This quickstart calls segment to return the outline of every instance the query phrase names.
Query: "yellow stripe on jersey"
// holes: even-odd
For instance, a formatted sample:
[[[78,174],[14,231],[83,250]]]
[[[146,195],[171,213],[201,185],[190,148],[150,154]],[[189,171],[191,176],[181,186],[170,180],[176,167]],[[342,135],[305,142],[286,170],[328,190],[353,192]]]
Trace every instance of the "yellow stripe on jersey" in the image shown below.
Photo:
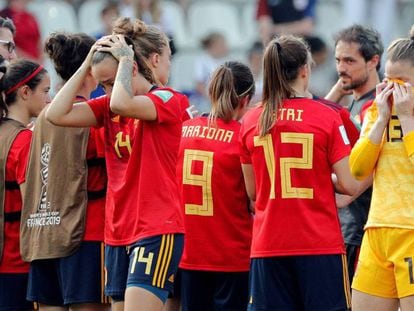
[[[346,299],[347,308],[351,308],[351,293],[349,276],[347,266],[347,262],[346,257],[343,253],[341,256],[342,262],[343,278],[345,295]]]
[[[159,252],[155,269],[154,276],[153,274],[152,286],[156,286],[156,282],[159,271],[160,264],[161,260],[161,258],[163,254],[165,243],[165,235],[163,235],[161,240],[161,244]]]

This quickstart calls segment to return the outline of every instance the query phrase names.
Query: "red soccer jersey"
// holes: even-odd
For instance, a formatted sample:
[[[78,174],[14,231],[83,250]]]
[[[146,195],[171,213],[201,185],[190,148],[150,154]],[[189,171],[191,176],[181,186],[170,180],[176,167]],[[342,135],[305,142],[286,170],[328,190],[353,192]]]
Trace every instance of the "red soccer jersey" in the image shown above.
[[[128,245],[147,237],[171,233],[183,233],[184,229],[182,217],[180,210],[180,199],[176,170],[178,152],[181,135],[182,119],[182,102],[185,96],[169,88],[158,88],[146,94],[154,103],[157,113],[157,119],[153,121],[139,121],[137,127],[131,155],[124,178],[121,182],[119,189],[114,195],[116,203],[115,209],[120,225],[118,239],[113,241],[114,245]]]
[[[98,126],[104,126],[104,138],[105,158],[108,178],[106,204],[105,209],[105,243],[112,245],[117,245],[116,242],[120,239],[119,232],[124,230],[122,221],[123,217],[115,209],[115,202],[114,195],[121,187],[133,144],[137,120],[130,118],[122,117],[111,112],[109,104],[109,97],[104,96],[89,100],[88,103],[93,111],[98,122]]]
[[[339,116],[335,111],[312,100],[303,98],[296,98],[284,101],[276,124],[267,136],[259,137],[258,122],[262,109],[261,105],[247,113],[243,121],[240,136],[242,163],[252,164],[255,173],[256,191],[256,214],[254,224],[251,258],[293,255],[344,254],[344,246],[335,203],[334,188],[331,179],[332,165],[350,154],[349,142]]]
[[[184,232],[180,208],[180,199],[176,177],[176,168],[182,121],[182,111],[184,96],[168,88],[159,88],[146,94],[153,102],[157,111],[157,120],[152,122],[120,117],[110,112],[108,97],[99,98],[88,102],[94,112],[99,124],[105,124],[105,144],[108,180],[108,191],[107,195],[105,240],[107,244],[117,246],[128,245],[142,238],[169,233],[180,233]]]
[[[103,241],[104,235],[104,220],[106,192],[106,186],[107,182],[106,171],[104,162],[105,160],[104,155],[100,149],[102,145],[103,137],[103,128],[100,129],[92,128],[90,130],[86,156],[88,165],[88,179],[87,183],[88,193],[88,200],[84,241]]]
[[[32,134],[31,130],[22,130],[16,137],[10,148],[6,164],[6,182],[10,182],[10,188],[17,188],[5,191],[5,202],[4,211],[6,220],[4,224],[4,243],[3,254],[0,263],[0,273],[27,273],[29,270],[29,264],[23,261],[20,254],[20,221],[18,217],[12,221],[7,221],[8,216],[19,215],[22,208],[22,198],[20,190],[17,186],[25,182],[25,176]]]
[[[352,121],[350,113],[346,108],[336,103],[323,98],[315,98],[315,100],[331,108],[338,113],[340,117],[345,129],[351,145],[351,147],[354,146],[359,137],[360,132],[359,127],[357,127],[353,121]]]
[[[238,138],[240,127],[240,123],[236,121],[226,123],[218,119],[216,125],[208,126],[208,118],[200,117],[183,123],[182,134],[177,172],[181,186],[183,202],[182,207],[186,233],[183,255],[180,264],[181,269],[232,272],[249,270],[251,236],[253,219],[248,210],[249,202],[246,192],[241,168]]]

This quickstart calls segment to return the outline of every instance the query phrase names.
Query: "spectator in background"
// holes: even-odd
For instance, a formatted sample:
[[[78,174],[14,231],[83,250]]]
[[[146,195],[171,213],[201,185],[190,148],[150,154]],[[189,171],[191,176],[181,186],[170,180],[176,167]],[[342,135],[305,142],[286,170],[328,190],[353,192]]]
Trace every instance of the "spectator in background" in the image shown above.
[[[310,90],[312,94],[322,97],[329,92],[331,85],[335,83],[337,77],[334,70],[334,66],[333,62],[328,61],[329,52],[328,48],[326,44],[320,37],[316,36],[304,36],[304,39],[310,48],[313,60],[312,73],[312,77],[310,80],[309,90]]]
[[[30,0],[7,0],[6,8],[0,11],[0,16],[12,19],[16,28],[15,38],[17,53],[20,57],[33,60],[40,63],[42,59],[41,36],[37,20],[31,13],[27,11],[27,6]]]
[[[112,32],[114,22],[120,15],[120,10],[117,2],[112,0],[106,2],[106,4],[103,8],[100,15],[102,23],[104,27],[101,32],[98,33],[93,36],[97,39],[98,39],[106,35],[110,35]]]
[[[398,0],[344,0],[342,1],[344,16],[344,25],[347,26],[358,23],[359,24],[370,24],[380,33],[385,46],[386,46],[392,41],[393,35],[393,26],[396,21],[396,12],[398,12]]]
[[[133,1],[131,0],[120,0],[118,1],[119,3],[120,13],[121,17],[135,18],[135,14],[133,6]]]
[[[182,8],[185,14],[187,14],[188,10],[190,6],[191,0],[174,0],[174,2],[178,3]]]
[[[207,92],[207,86],[214,70],[225,62],[225,59],[228,54],[228,46],[225,37],[219,33],[214,32],[209,34],[201,40],[201,42],[204,53],[195,60],[194,69],[194,78],[196,82],[196,98],[193,98],[198,111],[202,112],[206,112],[210,111],[210,105]]]
[[[131,6],[133,13],[133,17],[137,18],[143,21],[148,25],[153,25],[158,27],[167,35],[170,40],[170,48],[173,55],[176,51],[173,39],[173,31],[174,33],[172,16],[168,14],[168,12],[162,9],[160,0],[133,0]]]
[[[256,91],[250,102],[253,105],[262,100],[263,77],[262,63],[263,61],[263,44],[259,41],[255,41],[248,51],[248,62],[254,78]]]
[[[313,33],[314,25],[315,7],[317,0],[304,0],[300,1],[294,0],[257,0],[257,18],[259,25],[260,36],[264,44],[270,41],[274,35],[286,34],[305,35],[309,35]]]
[[[7,18],[0,17],[0,55],[7,61],[18,58],[17,57],[16,52],[16,48],[14,40],[14,36],[16,31],[15,25],[11,19]]]
[[[320,37],[314,36],[305,36],[304,39],[310,48],[315,68],[325,63],[327,59],[328,55],[328,50],[326,44]]]

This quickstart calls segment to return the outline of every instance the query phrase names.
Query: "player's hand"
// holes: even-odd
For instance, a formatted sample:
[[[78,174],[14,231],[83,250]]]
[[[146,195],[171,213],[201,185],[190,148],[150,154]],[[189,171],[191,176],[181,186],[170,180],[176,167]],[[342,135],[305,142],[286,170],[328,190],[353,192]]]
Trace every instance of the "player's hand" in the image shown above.
[[[396,113],[399,119],[406,117],[412,117],[414,110],[414,92],[411,84],[407,83],[402,84],[394,83],[393,98]]]
[[[343,208],[348,206],[353,201],[353,197],[352,196],[343,194],[335,193],[335,199],[337,208]]]
[[[103,38],[99,40],[99,44],[98,51],[107,52],[111,53],[114,57],[116,59],[119,61],[124,57],[133,60],[134,58],[134,52],[133,47],[127,44],[123,35],[110,35]]]
[[[390,97],[393,92],[395,83],[380,82],[376,87],[376,96],[375,101],[378,111],[378,119],[379,121],[388,122],[389,119],[391,115],[391,106]]]

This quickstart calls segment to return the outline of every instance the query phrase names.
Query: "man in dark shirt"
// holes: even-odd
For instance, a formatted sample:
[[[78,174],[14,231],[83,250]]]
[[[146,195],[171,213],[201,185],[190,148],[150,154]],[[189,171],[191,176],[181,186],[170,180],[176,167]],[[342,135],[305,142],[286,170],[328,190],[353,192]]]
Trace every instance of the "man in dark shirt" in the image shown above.
[[[336,66],[339,79],[326,97],[329,100],[339,103],[344,96],[352,94],[353,99],[348,108],[350,112],[352,119],[357,126],[361,127],[362,123],[362,110],[368,106],[375,99],[375,87],[380,82],[379,73],[381,57],[384,49],[379,33],[374,29],[359,25],[354,25],[340,31],[335,38],[335,50]],[[339,208],[339,215],[343,234],[346,247],[349,276],[351,282],[354,274],[364,231],[364,227],[367,220],[371,196],[371,182],[367,181],[367,189],[358,196],[353,197],[342,195],[337,195],[337,204]]]

